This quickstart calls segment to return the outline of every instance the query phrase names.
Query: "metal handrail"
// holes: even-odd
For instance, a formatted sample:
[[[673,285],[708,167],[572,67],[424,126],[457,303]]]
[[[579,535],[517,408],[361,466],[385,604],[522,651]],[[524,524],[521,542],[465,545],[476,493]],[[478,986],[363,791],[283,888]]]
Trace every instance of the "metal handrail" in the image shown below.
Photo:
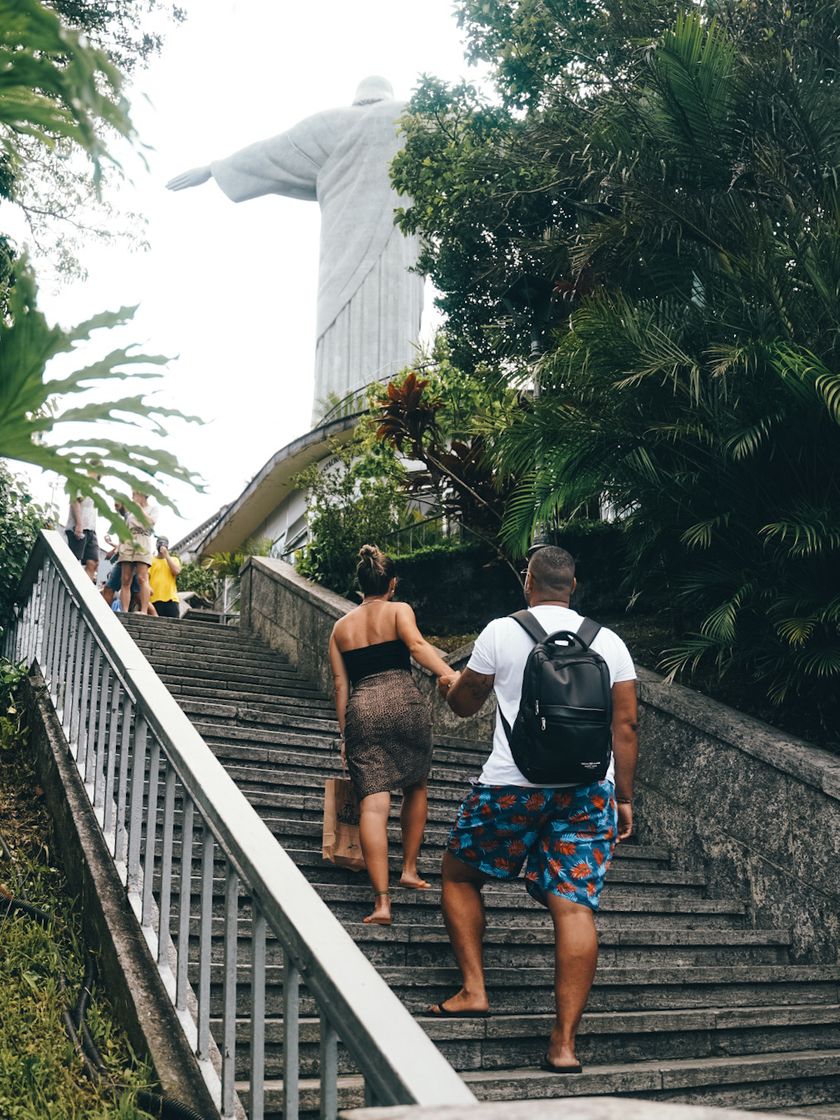
[[[332,421],[339,418],[351,418],[360,417],[369,411],[369,407],[367,403],[367,393],[373,384],[386,385],[397,375],[392,373],[377,376],[349,391],[345,396],[331,404],[319,421],[319,426],[323,426]]]
[[[320,1072],[321,1117],[336,1117],[339,1038],[364,1077],[367,1104],[457,1105],[475,1103],[475,1098],[318,895],[229,776],[94,587],[58,532],[41,532],[19,586],[17,619],[3,641],[7,657],[39,665],[104,835],[176,1011],[224,1119],[245,1115],[235,1091],[237,948],[240,883],[252,898],[250,1119],[262,1120],[264,1091],[266,932],[271,929],[283,948],[284,1066],[284,1120],[297,1120],[299,1109],[298,1015],[300,981],[315,1000],[321,1021]],[[224,946],[222,1035],[217,1052],[209,1031],[214,858],[217,845],[225,860]],[[190,918],[198,916],[200,929],[197,991],[188,982]],[[178,805],[181,815],[180,906],[171,906],[176,861],[174,847]],[[200,905],[196,916],[190,904],[192,862],[201,852]],[[159,841],[162,848],[158,872],[154,861]]]

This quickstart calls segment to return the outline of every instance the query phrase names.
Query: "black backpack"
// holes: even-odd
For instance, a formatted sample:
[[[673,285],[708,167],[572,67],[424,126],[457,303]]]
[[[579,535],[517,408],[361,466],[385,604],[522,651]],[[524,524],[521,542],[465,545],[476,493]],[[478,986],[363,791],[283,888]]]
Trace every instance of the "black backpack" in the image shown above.
[[[558,631],[548,635],[530,611],[524,610],[510,615],[536,643],[525,664],[520,707],[512,729],[499,708],[499,714],[517,767],[529,781],[537,785],[562,784],[590,784],[605,778],[611,757],[612,700],[609,670],[604,658],[589,648],[601,626],[588,618],[584,619],[578,632]]]

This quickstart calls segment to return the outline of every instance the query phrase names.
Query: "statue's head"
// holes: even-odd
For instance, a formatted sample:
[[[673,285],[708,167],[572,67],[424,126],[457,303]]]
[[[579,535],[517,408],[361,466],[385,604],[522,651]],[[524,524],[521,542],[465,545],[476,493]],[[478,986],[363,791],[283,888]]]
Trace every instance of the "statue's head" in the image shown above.
[[[385,100],[393,100],[394,92],[390,82],[383,77],[374,75],[366,78],[360,83],[354,96],[352,104],[356,106],[361,106]]]

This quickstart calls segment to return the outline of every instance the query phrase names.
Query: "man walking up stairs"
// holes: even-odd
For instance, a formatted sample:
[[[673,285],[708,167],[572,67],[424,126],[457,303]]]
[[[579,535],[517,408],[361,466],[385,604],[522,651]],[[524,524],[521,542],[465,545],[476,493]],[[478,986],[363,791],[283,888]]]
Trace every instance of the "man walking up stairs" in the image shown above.
[[[525,895],[520,884],[502,882],[486,887],[485,975],[492,1015],[487,1018],[452,1020],[430,1017],[427,1008],[451,996],[461,983],[442,921],[439,863],[456,807],[469,778],[478,773],[488,750],[465,741],[438,735],[429,786],[429,820],[421,870],[434,883],[430,891],[394,891],[392,927],[362,925],[370,893],[365,877],[323,863],[320,852],[324,778],[342,774],[330,697],[281,656],[234,627],[127,615],[122,621],[192,721],[283,846],[479,1098],[496,1100],[603,1094],[788,1111],[840,1101],[840,967],[790,962],[791,930],[752,928],[743,898],[706,898],[704,874],[682,869],[683,854],[660,845],[619,844],[602,893],[598,919],[600,958],[588,1005],[577,1034],[577,1056],[585,1070],[571,1078],[537,1070],[553,1020],[553,932],[542,907]],[[271,941],[266,1006],[266,1115],[280,1120],[282,1082],[282,955]],[[319,1024],[304,988],[301,1000],[302,1111],[318,1109]],[[240,898],[238,1006],[244,1011],[249,998],[248,951],[251,908],[246,897]],[[339,1107],[362,1104],[361,1080],[340,1053]],[[246,1109],[250,1038],[244,1020],[237,1041],[237,1072]],[[220,971],[211,991],[221,1015],[222,920],[214,925],[213,957]],[[213,887],[221,915],[225,881],[217,875]],[[192,894],[199,898],[199,862],[192,869]],[[397,834],[399,804],[393,807],[393,839]],[[180,900],[173,889],[172,911]]]

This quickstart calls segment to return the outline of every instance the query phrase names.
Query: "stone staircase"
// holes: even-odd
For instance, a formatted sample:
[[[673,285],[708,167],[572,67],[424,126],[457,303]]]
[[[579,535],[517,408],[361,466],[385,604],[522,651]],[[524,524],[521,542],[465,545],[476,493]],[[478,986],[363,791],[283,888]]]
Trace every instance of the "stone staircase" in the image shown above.
[[[706,897],[703,874],[681,868],[679,851],[631,843],[620,847],[607,879],[598,920],[601,948],[599,968],[577,1046],[584,1074],[565,1078],[537,1070],[552,1019],[552,932],[545,911],[530,900],[520,883],[485,888],[488,917],[486,956],[493,1016],[483,1020],[440,1020],[424,1015],[425,1007],[457,990],[460,982],[440,916],[439,861],[450,823],[469,776],[477,773],[486,750],[466,741],[438,737],[430,781],[429,818],[421,870],[435,885],[428,892],[393,891],[394,924],[388,928],[362,925],[372,899],[366,877],[323,863],[320,853],[323,780],[341,774],[332,701],[284,658],[236,629],[198,622],[119,616],[179,703],[276,837],[480,1100],[502,1100],[605,1094],[735,1107],[821,1113],[840,1100],[840,967],[791,963],[789,930],[751,928],[747,901]],[[281,1120],[282,1018],[282,956],[276,943],[268,943],[266,1115]],[[301,1110],[317,1114],[319,1023],[304,988],[301,999]],[[244,1012],[249,998],[248,949],[250,910],[247,897],[240,900],[240,984],[237,999]],[[340,1052],[339,1106],[362,1105],[361,1080]],[[238,1032],[237,1071],[244,1105],[248,1105],[249,1036],[244,1019]],[[220,1014],[222,946],[220,921],[214,924],[213,954],[220,971],[211,991]],[[215,889],[220,914],[224,888],[219,865]],[[392,840],[398,841],[398,796],[394,798]],[[199,862],[193,863],[193,897],[198,898]],[[197,957],[198,920],[191,929]],[[175,859],[181,860],[176,821]],[[173,892],[173,915],[180,901]]]

